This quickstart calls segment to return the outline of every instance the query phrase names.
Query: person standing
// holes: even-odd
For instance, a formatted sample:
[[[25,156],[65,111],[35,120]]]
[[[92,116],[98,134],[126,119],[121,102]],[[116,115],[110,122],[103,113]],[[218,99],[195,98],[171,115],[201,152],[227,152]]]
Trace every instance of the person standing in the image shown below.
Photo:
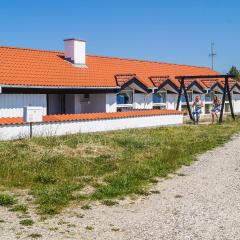
[[[194,124],[198,124],[199,122],[200,116],[202,112],[203,103],[201,99],[200,100],[200,96],[196,96],[192,106],[194,108],[193,115],[194,120]]]
[[[217,98],[219,97],[215,95],[213,101],[213,106],[211,111],[212,119],[212,125],[215,121],[215,116],[217,121],[218,119],[218,113],[220,113],[221,109],[221,103],[219,98]]]

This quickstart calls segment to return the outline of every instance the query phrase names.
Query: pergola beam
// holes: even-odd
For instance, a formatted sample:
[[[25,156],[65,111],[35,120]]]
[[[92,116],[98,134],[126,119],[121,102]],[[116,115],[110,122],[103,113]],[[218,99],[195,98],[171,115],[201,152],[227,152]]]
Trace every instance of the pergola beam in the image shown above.
[[[200,78],[205,79],[224,78],[224,86],[222,102],[219,121],[221,123],[223,120],[223,112],[225,104],[226,96],[227,93],[228,95],[228,99],[229,101],[232,118],[235,119],[235,117],[232,103],[232,99],[230,90],[229,85],[229,78],[233,78],[236,76],[228,74],[226,75],[206,75],[186,76],[176,76],[175,78],[179,80],[180,82],[180,86],[178,96],[177,106],[176,109],[179,110],[180,102],[182,94],[182,90],[183,91],[186,101],[189,114],[190,118],[194,121],[191,110],[190,106],[186,89],[184,81],[186,79],[196,79]]]
[[[180,103],[181,99],[182,91],[183,91],[186,101],[189,114],[191,120],[194,121],[194,119],[192,115],[191,109],[188,97],[187,92],[185,85],[185,81],[184,83],[185,78],[183,76],[180,80],[180,87],[178,95],[177,107],[176,110],[179,110]]]
[[[228,74],[226,75],[202,75],[188,76],[190,75],[183,76],[185,75],[181,76],[176,76],[175,78],[179,80],[183,78],[186,79],[191,79],[202,78],[206,78],[204,79],[209,78],[226,78],[226,77],[230,78],[234,78],[236,76]]]

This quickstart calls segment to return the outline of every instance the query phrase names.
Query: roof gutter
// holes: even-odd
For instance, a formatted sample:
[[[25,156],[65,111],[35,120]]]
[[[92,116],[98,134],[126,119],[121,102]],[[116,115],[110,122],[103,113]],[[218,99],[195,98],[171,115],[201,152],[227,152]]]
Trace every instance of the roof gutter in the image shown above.
[[[38,85],[40,86],[28,85],[9,85],[1,84],[0,87],[0,92],[1,94],[1,89],[4,88],[32,88],[36,89],[40,88],[47,89],[119,89],[122,88],[118,86],[114,87],[87,87],[83,86],[85,87],[71,86],[44,86]]]

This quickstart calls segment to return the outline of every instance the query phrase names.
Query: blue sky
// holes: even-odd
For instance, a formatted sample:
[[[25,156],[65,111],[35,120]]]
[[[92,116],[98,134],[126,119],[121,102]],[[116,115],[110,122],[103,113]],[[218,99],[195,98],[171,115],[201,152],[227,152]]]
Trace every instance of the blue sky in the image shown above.
[[[227,72],[232,64],[240,68],[239,58],[240,54],[240,1],[236,0],[149,0],[40,0],[2,0],[0,4],[0,45],[56,50],[63,50],[63,39],[73,37],[81,38],[87,41],[87,52],[91,54],[143,59],[203,66],[212,66],[208,55],[210,51],[210,43],[214,41],[217,54],[215,69],[223,73]]]

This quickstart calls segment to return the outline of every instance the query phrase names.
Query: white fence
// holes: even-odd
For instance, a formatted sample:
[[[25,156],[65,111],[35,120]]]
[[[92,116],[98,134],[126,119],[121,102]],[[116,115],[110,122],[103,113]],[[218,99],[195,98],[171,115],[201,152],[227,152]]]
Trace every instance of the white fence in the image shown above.
[[[69,134],[90,132],[109,131],[114,130],[136,128],[153,127],[171,125],[178,125],[183,123],[183,115],[171,114],[166,115],[157,115],[125,118],[88,120],[84,121],[83,120],[75,121],[50,122],[34,123],[32,126],[32,136],[52,136],[57,135],[57,136]],[[0,125],[0,140],[6,140],[17,139],[31,136],[30,135],[30,124],[20,124],[18,125]]]

